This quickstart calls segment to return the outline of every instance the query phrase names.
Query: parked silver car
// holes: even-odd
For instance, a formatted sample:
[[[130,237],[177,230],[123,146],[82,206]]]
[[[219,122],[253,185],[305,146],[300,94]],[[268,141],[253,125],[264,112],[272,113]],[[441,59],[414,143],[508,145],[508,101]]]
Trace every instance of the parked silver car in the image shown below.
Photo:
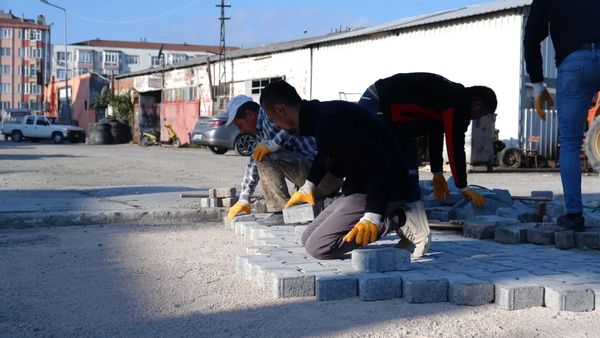
[[[233,149],[242,156],[250,156],[256,142],[256,138],[253,135],[240,133],[239,129],[234,125],[225,126],[227,115],[225,112],[211,117],[203,116],[198,119],[191,135],[191,142],[197,145],[208,146],[209,149],[216,154],[225,154],[228,150]]]

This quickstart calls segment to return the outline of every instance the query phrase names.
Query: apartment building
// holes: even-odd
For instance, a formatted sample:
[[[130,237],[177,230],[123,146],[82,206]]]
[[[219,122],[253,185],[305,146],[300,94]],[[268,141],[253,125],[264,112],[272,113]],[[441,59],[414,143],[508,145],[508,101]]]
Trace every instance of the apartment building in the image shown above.
[[[52,74],[58,80],[63,80],[66,76],[71,77],[89,73],[95,73],[104,76],[121,75],[163,65],[176,64],[184,62],[191,58],[211,55],[219,53],[219,46],[192,45],[188,44],[157,43],[142,41],[120,41],[95,39],[67,45],[67,51],[65,56],[65,45],[52,45]],[[159,52],[162,46],[162,56],[159,60]],[[65,59],[69,67],[65,68]]]
[[[43,99],[42,86],[49,81],[50,71],[49,63],[50,37],[50,26],[46,24],[44,16],[40,14],[36,20],[14,16],[11,11],[6,13],[0,9],[0,109],[23,108],[41,112]]]

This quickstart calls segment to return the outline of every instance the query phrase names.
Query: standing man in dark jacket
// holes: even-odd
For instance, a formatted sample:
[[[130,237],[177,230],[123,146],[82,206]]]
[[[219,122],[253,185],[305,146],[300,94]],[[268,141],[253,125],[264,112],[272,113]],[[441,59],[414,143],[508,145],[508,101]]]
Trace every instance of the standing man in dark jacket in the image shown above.
[[[417,194],[409,197],[416,202],[417,210],[423,210],[418,183],[418,166],[417,149],[413,139],[419,136],[427,136],[433,180],[434,196],[440,201],[446,198],[449,192],[443,173],[443,142],[445,136],[449,162],[456,187],[460,189],[464,197],[473,201],[476,206],[484,205],[484,197],[467,187],[466,160],[464,147],[465,143],[465,133],[472,119],[476,119],[495,112],[497,105],[496,96],[492,89],[483,86],[465,87],[436,74],[426,73],[401,73],[377,81],[367,89],[358,103],[372,114],[378,115],[387,126],[391,128],[401,145],[405,148],[404,155],[409,161],[410,191]],[[417,247],[424,241],[423,234],[416,234],[408,225],[402,229],[404,236]]]
[[[405,216],[400,201],[404,199],[406,190],[407,170],[400,155],[400,151],[392,134],[378,119],[355,104],[343,101],[310,101],[302,100],[293,87],[283,80],[269,84],[263,89],[260,100],[262,107],[275,124],[289,133],[315,137],[317,145],[317,154],[305,183],[290,199],[287,206],[303,203],[314,203],[313,191],[327,172],[335,176],[345,178],[342,190],[344,196],[337,199],[322,212],[308,227],[302,235],[302,241],[308,253],[317,259],[335,259],[359,246],[373,242],[390,230],[394,230],[403,224]]]
[[[589,106],[594,94],[600,90],[600,29],[598,23],[598,13],[600,13],[600,0],[533,0],[525,29],[524,46],[526,68],[533,85],[533,95],[535,108],[540,118],[545,119],[543,104],[553,105],[552,98],[545,87],[540,44],[550,34],[554,47],[558,72],[556,86],[556,97],[558,114],[560,150],[560,169],[567,214],[557,218],[557,225],[578,231],[583,230],[585,220],[582,214],[581,179],[581,165],[579,155],[583,139],[583,130]]]

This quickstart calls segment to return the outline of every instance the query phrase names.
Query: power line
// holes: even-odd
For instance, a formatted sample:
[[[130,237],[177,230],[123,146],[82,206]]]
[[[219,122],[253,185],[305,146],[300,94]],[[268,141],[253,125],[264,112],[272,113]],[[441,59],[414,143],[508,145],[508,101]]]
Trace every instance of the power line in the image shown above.
[[[152,20],[169,15],[175,12],[191,6],[203,0],[194,0],[184,5],[167,11],[160,14],[142,18],[126,20],[111,21],[94,19],[68,10],[67,11],[69,14],[82,20],[96,23],[111,24],[125,24],[138,23]]]

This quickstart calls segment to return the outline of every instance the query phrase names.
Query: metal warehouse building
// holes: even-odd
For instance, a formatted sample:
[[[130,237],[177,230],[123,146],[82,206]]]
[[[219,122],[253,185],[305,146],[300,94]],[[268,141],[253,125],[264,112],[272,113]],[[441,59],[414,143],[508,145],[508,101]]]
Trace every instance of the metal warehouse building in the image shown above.
[[[525,69],[522,44],[525,25],[531,0],[506,0],[403,19],[377,26],[235,51],[228,53],[225,68],[225,81],[219,84],[219,56],[198,58],[181,64],[137,72],[118,77],[117,89],[135,88],[139,95],[136,113],[140,118],[152,108],[152,114],[160,114],[158,121],[168,120],[176,125],[178,134],[186,136],[193,128],[195,119],[200,115],[212,115],[217,111],[224,110],[230,97],[240,94],[252,95],[257,101],[262,88],[271,80],[283,78],[296,87],[303,98],[324,100],[343,99],[355,101],[368,85],[380,78],[400,72],[434,72],[465,85],[485,85],[495,89],[499,101],[496,124],[501,139],[518,138],[524,111],[532,106],[529,92],[530,84]],[[546,75],[550,92],[554,92],[556,72],[552,46],[547,41],[543,49]]]

